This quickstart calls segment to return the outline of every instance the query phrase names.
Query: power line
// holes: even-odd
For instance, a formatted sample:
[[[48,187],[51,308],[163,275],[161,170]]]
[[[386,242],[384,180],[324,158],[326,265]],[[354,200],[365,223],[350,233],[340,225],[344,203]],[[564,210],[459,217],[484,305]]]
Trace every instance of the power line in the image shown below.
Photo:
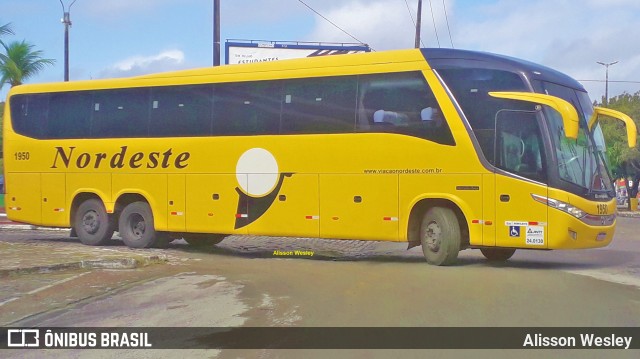
[[[437,28],[434,13],[433,11],[432,0],[429,0],[429,2],[431,13],[435,33],[439,49],[441,47],[437,30]]]
[[[411,19],[414,26],[414,29],[418,27],[417,26],[412,14],[410,7],[408,3],[408,0],[404,0],[408,11]],[[422,43],[422,47],[426,47],[424,44],[424,43],[421,38],[420,41],[421,45]]]
[[[303,1],[302,0],[298,0],[298,1],[309,9],[316,14],[322,18],[341,31],[353,39],[362,44],[364,44],[364,42],[358,39],[336,24],[321,14]],[[370,46],[368,47],[372,49],[370,50],[376,51]]]
[[[612,83],[625,83],[636,84],[640,84],[640,81],[621,80],[610,80],[607,82]],[[576,81],[583,82],[599,82],[603,83],[607,81],[603,80],[592,80],[586,79],[584,80],[578,80]]]
[[[449,24],[447,11],[446,8],[445,0],[442,0],[445,16],[447,27],[448,32],[451,44],[451,47],[454,48],[454,46],[452,40],[451,32]]]

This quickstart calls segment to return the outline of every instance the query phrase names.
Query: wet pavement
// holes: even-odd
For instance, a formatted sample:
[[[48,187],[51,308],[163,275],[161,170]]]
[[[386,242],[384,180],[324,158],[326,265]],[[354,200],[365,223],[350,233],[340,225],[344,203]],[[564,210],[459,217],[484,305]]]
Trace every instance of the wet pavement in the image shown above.
[[[513,260],[505,264],[488,264],[477,250],[460,252],[459,266],[444,269],[426,265],[420,246],[407,251],[405,243],[249,236],[230,236],[214,247],[192,248],[182,240],[174,240],[167,249],[130,249],[116,237],[108,246],[96,247],[82,245],[76,238],[69,238],[69,230],[34,229],[23,225],[0,225],[0,325],[9,326],[205,326],[431,326],[637,326],[640,253],[637,249],[637,230],[640,219],[625,218],[620,221],[614,244],[603,249],[572,251],[518,251]],[[212,357],[255,357],[257,353],[225,351],[206,355]],[[80,353],[61,351],[56,357],[75,357]],[[428,298],[429,306],[416,305],[415,298]],[[140,357],[139,351],[117,356],[124,358]],[[169,356],[167,351],[145,357]],[[23,352],[15,352],[15,357],[25,357]],[[282,357],[279,352],[265,357]],[[568,302],[565,298],[582,298]],[[628,283],[619,279],[632,278]]]
[[[170,251],[159,249],[136,249],[125,247],[116,235],[110,245],[98,247],[80,245],[78,238],[69,238],[69,229],[48,229],[12,222],[0,214],[0,278],[19,274],[40,273],[84,269],[132,269],[171,261]],[[257,236],[230,236],[215,247],[216,252],[257,257],[267,257],[345,260],[372,259],[390,256],[401,257],[410,261],[424,261],[420,247],[407,251],[407,242],[387,242],[344,240],[331,240],[316,238],[288,238]],[[6,240],[2,233],[20,233],[22,230],[25,234],[23,239]],[[640,218],[640,212],[619,211],[619,217]],[[186,244],[183,240],[177,239],[169,247],[183,248]],[[36,229],[37,236],[32,235]],[[67,243],[72,245],[59,245]]]
[[[0,278],[19,274],[48,273],[59,271],[83,269],[131,269],[178,260],[170,254],[172,248],[191,250],[183,239],[173,240],[168,249],[135,249],[126,247],[116,236],[108,246],[87,246],[80,244],[77,238],[68,238],[69,230],[57,229],[36,229],[20,226],[0,226],[0,252],[2,256],[0,263]],[[341,240],[341,241],[313,238],[288,238],[257,236],[230,236],[215,247],[192,249],[198,251],[213,250],[217,253],[243,255],[254,258],[295,258],[345,260],[353,261],[359,258],[366,258],[403,255],[424,262],[420,248],[414,249],[406,253],[407,243]],[[14,236],[22,232],[25,238],[7,240],[2,233],[10,233]]]

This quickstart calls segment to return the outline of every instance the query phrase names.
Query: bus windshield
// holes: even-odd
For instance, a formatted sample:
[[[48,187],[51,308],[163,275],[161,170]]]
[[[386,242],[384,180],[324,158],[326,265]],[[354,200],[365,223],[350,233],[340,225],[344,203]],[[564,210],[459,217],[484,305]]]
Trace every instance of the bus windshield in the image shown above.
[[[549,119],[549,127],[555,152],[559,174],[561,179],[584,188],[588,194],[599,194],[608,196],[613,196],[612,180],[609,174],[605,157],[605,142],[600,126],[595,126],[589,130],[587,121],[593,113],[593,108],[587,93],[552,83],[546,82],[543,85],[546,92],[551,95],[559,97],[573,104],[576,108],[580,118],[578,138],[574,140],[566,137],[560,116],[556,111],[547,110],[546,114]]]

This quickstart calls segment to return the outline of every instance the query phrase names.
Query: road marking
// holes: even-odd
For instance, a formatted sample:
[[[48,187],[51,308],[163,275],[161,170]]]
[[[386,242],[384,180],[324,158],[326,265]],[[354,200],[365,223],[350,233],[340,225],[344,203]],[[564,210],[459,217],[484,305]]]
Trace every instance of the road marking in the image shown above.
[[[86,272],[59,281],[33,290],[29,292],[28,292],[24,294],[31,295],[37,293],[55,286],[78,278],[87,274],[91,272]]]
[[[619,284],[636,286],[636,287],[640,288],[640,279],[634,276],[629,274],[604,272],[600,270],[568,270],[569,273],[581,275],[590,277],[596,279]]]
[[[20,298],[21,297],[15,297],[11,298],[2,302],[0,302],[0,306],[2,306],[6,304],[16,300]]]
[[[0,306],[2,306],[9,303],[19,299],[23,296],[26,295],[32,295],[50,288],[63,283],[76,279],[89,273],[90,272],[86,272],[58,281],[53,283],[33,290],[23,294],[23,295],[16,297],[11,298],[6,300],[2,302],[0,302]]]

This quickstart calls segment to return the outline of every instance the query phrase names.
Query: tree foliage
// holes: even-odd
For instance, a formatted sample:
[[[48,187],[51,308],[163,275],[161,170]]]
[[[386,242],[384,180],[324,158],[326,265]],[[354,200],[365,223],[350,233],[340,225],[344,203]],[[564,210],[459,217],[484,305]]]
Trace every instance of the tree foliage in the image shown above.
[[[42,71],[46,66],[55,64],[55,60],[42,58],[43,51],[39,50],[35,50],[35,46],[24,41],[15,41],[8,44],[1,44],[4,49],[4,54],[0,52],[0,86],[8,82],[12,86],[16,86],[20,85],[26,80]]]
[[[612,169],[616,177],[628,177],[640,174],[640,151],[638,147],[632,148],[628,148],[625,125],[620,121],[606,118],[600,121],[601,123],[607,146],[607,153]],[[639,130],[640,128],[640,90],[634,94],[624,93],[608,100],[608,107],[624,113],[630,116],[635,122]]]
[[[4,25],[0,25],[0,36],[5,35],[10,35],[14,34],[10,23]]]
[[[3,41],[1,37],[14,34],[11,23],[0,25],[0,57],[0,89],[7,83],[12,86],[16,86],[22,84],[26,80],[36,75],[47,66],[54,64],[54,60],[42,58],[43,52],[35,49],[35,46],[25,41],[15,41],[8,44]],[[2,127],[4,107],[4,102],[0,102],[0,170],[2,170]]]

